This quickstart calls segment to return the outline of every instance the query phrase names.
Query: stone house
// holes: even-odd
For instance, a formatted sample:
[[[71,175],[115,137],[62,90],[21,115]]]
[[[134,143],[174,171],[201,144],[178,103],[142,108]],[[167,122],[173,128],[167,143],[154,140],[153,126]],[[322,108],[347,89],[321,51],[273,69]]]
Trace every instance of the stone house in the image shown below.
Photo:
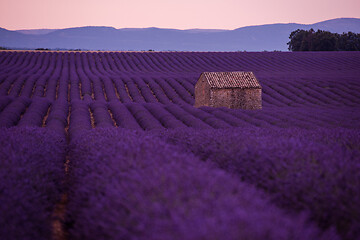
[[[262,89],[258,81],[252,72],[205,72],[201,74],[195,86],[195,107],[205,106],[214,107],[220,107],[248,109],[262,109],[262,102],[261,95]]]

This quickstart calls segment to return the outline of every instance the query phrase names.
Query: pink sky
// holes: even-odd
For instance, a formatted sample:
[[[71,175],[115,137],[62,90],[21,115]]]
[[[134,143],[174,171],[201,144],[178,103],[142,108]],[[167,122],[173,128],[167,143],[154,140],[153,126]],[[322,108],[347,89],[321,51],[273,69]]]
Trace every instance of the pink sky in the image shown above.
[[[47,28],[61,28],[85,26],[112,26],[116,28],[137,27],[152,27],[186,29],[193,28],[232,29],[244,26],[277,23],[300,23],[309,24],[334,18],[347,17],[360,18],[360,0],[300,0],[296,1],[286,0],[184,0],[180,1],[172,0],[53,0],[0,0],[0,26],[9,30]]]

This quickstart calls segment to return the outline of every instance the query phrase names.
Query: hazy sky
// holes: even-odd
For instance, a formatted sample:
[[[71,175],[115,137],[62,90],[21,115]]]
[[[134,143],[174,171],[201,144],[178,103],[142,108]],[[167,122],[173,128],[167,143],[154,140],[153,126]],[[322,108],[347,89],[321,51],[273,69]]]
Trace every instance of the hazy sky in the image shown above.
[[[48,0],[0,0],[0,27],[6,28],[10,30],[23,29],[50,28],[60,28],[86,26],[112,26],[116,28],[135,27],[152,27],[186,29],[193,28],[233,29],[244,26],[274,23],[303,23],[308,24],[339,17],[353,17],[360,18],[360,0],[299,0],[295,1],[289,0],[183,0],[179,1],[173,0]]]

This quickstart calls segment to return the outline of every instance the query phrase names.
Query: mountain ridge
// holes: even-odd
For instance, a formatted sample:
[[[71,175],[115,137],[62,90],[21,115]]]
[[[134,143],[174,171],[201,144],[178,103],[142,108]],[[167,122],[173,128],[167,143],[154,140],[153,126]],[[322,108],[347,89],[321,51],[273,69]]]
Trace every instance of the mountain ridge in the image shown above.
[[[272,51],[276,50],[281,51],[287,51],[287,46],[288,38],[291,32],[299,28],[307,30],[311,28],[340,33],[351,31],[356,33],[360,33],[360,18],[336,18],[312,24],[281,23],[247,26],[231,30],[219,29],[184,29],[186,30],[151,27],[147,28],[121,28],[117,29],[113,27],[103,26],[92,26],[76,27],[61,29],[37,29],[19,30],[11,31],[4,28],[0,28],[0,46],[16,49],[34,49],[38,48],[61,49],[104,50],[116,51],[114,50],[148,50],[150,49],[160,51]]]

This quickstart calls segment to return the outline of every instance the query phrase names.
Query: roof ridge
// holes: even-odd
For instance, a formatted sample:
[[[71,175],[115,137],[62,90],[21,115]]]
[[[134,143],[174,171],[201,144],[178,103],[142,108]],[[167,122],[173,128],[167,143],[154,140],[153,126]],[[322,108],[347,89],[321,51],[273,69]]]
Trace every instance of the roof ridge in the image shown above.
[[[200,75],[202,75],[205,77],[211,88],[261,88],[261,86],[258,81],[253,72],[249,71],[231,71],[227,72],[204,72]]]

